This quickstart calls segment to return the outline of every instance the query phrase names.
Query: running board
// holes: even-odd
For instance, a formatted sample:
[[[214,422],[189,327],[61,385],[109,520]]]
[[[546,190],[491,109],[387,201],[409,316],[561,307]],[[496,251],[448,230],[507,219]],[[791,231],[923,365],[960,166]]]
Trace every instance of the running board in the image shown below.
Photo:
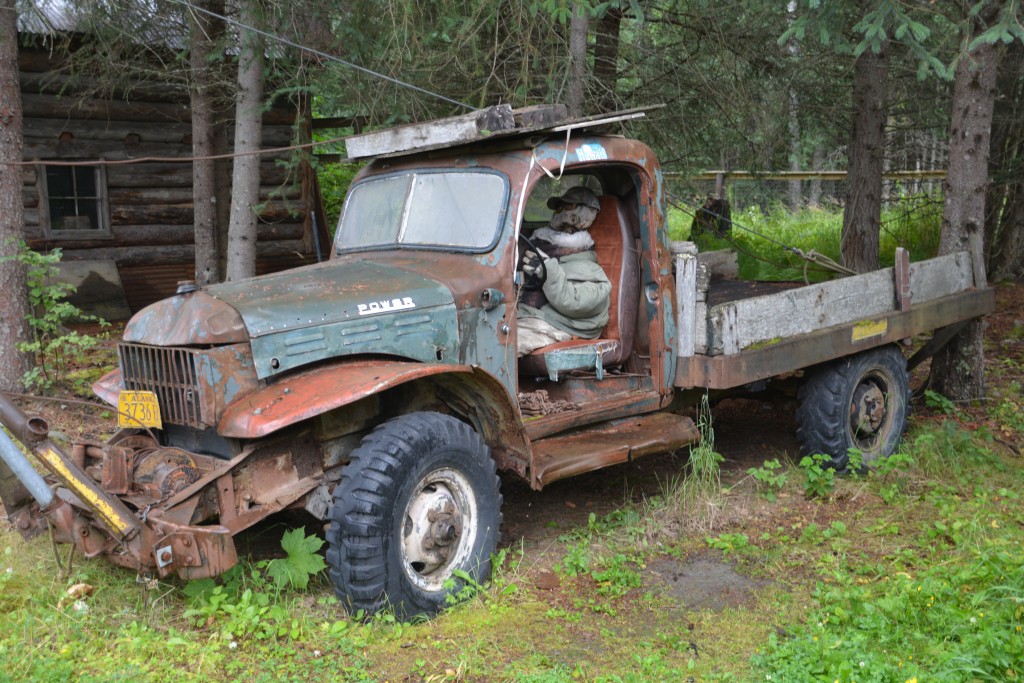
[[[627,461],[646,455],[671,451],[699,440],[699,432],[689,417],[668,413],[657,412],[608,422],[536,441],[532,445],[533,450],[532,487],[538,489],[557,480]]]

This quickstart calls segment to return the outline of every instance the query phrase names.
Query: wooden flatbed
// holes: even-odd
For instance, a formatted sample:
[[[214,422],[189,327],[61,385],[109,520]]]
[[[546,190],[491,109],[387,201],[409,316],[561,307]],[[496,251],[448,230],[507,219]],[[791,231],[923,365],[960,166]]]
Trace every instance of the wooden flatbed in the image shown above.
[[[678,329],[675,386],[679,388],[730,389],[775,376],[784,375],[831,360],[933,331],[935,342],[925,349],[932,354],[965,322],[995,310],[994,291],[976,283],[970,253],[959,252],[910,264],[906,250],[898,249],[895,267],[816,284],[712,282],[710,268],[701,261],[693,243],[674,243]],[[908,362],[911,367],[924,358],[919,353]]]

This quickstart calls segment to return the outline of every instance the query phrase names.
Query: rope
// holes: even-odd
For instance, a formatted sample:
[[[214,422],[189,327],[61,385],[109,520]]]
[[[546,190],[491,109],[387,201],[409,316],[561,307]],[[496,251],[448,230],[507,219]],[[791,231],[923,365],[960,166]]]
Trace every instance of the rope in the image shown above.
[[[114,160],[105,159],[66,161],[46,159],[41,159],[22,161],[0,161],[1,165],[16,166],[34,166],[38,165],[55,166],[114,166],[156,162],[163,163],[190,163],[200,160],[216,160],[247,156],[260,156],[310,148],[320,145],[326,145],[344,141],[347,137],[339,137],[326,140],[292,145],[284,147],[267,148],[243,152],[234,152],[215,155],[197,156],[164,157],[154,156]]]

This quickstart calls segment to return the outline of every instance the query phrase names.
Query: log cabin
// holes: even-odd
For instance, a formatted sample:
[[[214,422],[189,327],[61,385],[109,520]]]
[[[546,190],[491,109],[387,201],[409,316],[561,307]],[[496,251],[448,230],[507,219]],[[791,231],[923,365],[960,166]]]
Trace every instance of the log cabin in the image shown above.
[[[70,299],[84,310],[111,320],[122,319],[149,304],[174,293],[179,281],[195,279],[194,252],[191,116],[187,89],[176,83],[136,83],[120,92],[97,96],[95,85],[83,74],[68,75],[61,55],[44,40],[27,40],[23,29],[19,60],[24,119],[24,156],[23,189],[26,239],[30,248],[39,251],[62,250],[62,277],[80,288]],[[329,236],[321,218],[324,214],[314,171],[307,161],[291,161],[289,152],[262,157],[256,272],[261,274],[315,262],[329,251]],[[281,147],[311,140],[309,97],[277,100],[263,115],[263,148]],[[224,192],[218,200],[222,246],[226,238],[231,173],[230,161],[218,162],[217,174]],[[181,158],[181,162],[167,161],[121,165],[57,166],[48,161],[127,160],[142,157]],[[224,151],[231,151],[232,122],[224,121]]]

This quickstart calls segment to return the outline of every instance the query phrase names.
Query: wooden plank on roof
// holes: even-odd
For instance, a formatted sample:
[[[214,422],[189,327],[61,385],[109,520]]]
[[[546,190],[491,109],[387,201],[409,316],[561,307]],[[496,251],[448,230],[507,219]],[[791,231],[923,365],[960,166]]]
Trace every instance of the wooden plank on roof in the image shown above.
[[[346,138],[346,148],[349,158],[373,157],[425,148],[472,142],[484,139],[494,132],[509,130],[515,126],[511,105],[498,105],[469,114],[432,121],[404,125],[354,136]]]
[[[368,146],[359,147],[359,139],[368,140],[376,133],[369,133],[362,136],[355,136],[357,147],[362,153],[358,156],[352,153],[353,147],[348,147],[350,159],[339,159],[343,161],[373,157],[384,157],[423,152],[475,143],[488,142],[497,139],[551,131],[555,125],[564,122],[567,115],[565,106],[560,104],[530,106],[518,109],[507,109],[507,105],[498,105],[500,121],[486,120],[477,126],[478,131],[474,132],[472,127],[457,121],[466,117],[456,117],[398,127],[377,133],[399,133],[406,140],[401,149],[375,152]],[[416,140],[416,130],[427,135],[421,139]],[[486,110],[468,116],[478,116]],[[461,134],[454,134],[455,130],[461,130]],[[432,129],[439,134],[433,135]]]

